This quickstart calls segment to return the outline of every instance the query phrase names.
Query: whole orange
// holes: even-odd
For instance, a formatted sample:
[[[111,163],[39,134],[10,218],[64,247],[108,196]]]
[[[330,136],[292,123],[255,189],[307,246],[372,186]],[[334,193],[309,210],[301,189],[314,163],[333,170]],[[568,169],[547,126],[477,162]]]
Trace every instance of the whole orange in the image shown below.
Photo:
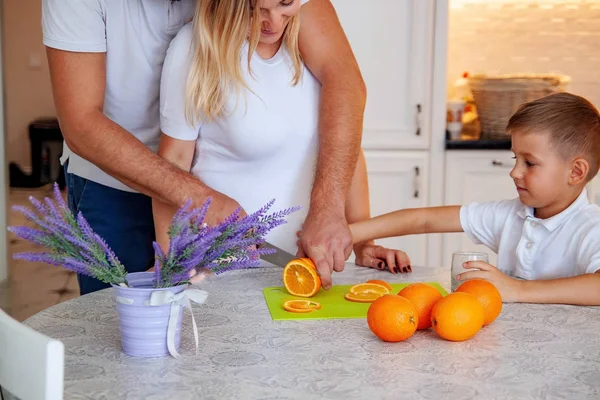
[[[470,294],[462,292],[455,292],[440,299],[434,306],[431,312],[431,320],[433,328],[440,337],[450,341],[462,341],[471,338],[482,328],[484,319],[484,311],[483,307],[476,297]]]
[[[423,283],[413,283],[401,290],[398,295],[406,298],[415,306],[418,316],[418,320],[419,322],[417,328],[419,330],[427,329],[431,327],[431,311],[435,303],[442,298],[442,294],[438,290],[431,286]]]
[[[497,318],[502,309],[502,298],[500,293],[496,287],[491,282],[481,279],[472,279],[461,284],[456,291],[468,293],[474,295],[483,306],[484,308],[484,326],[489,324]]]
[[[404,340],[413,335],[416,330],[418,323],[418,314],[413,304],[406,298],[394,295],[384,295],[373,302],[370,306],[367,313],[367,319],[368,325],[372,332],[383,341],[392,342],[396,342]]]

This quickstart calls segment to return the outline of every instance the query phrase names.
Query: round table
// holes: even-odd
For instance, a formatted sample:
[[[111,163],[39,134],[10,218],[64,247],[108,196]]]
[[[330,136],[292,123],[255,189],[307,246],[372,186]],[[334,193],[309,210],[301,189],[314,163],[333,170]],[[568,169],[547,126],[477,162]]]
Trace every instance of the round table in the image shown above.
[[[195,355],[189,314],[184,315],[180,358],[167,357],[146,359],[128,357],[121,352],[117,317],[112,289],[86,295],[52,307],[28,319],[25,323],[40,332],[63,341],[65,346],[65,399],[71,399],[304,399],[309,398],[348,399],[521,399],[562,398],[569,399],[600,398],[600,308],[554,305],[506,304],[498,319],[469,340],[456,343],[439,339],[433,330],[419,331],[405,342],[383,343],[371,333],[364,319],[272,321],[263,297],[262,288],[281,284],[282,269],[273,267],[230,272],[202,283],[201,288],[211,293],[205,305],[194,305],[194,314],[199,327],[200,347]],[[437,268],[415,268],[411,274],[393,275],[348,264],[345,271],[334,275],[335,284],[352,284],[375,278],[385,279],[391,282],[414,281],[436,281],[449,288],[449,270]]]

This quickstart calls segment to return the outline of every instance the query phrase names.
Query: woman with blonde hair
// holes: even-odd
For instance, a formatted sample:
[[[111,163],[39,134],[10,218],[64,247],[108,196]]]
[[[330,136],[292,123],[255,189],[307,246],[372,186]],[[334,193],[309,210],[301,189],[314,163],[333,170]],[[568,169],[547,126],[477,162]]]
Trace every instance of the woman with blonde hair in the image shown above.
[[[278,228],[267,240],[291,253],[302,252],[297,247],[296,232],[300,230],[311,205],[311,189],[316,175],[328,172],[316,170],[319,142],[318,134],[320,83],[303,64],[298,44],[300,6],[308,0],[203,0],[197,3],[194,20],[182,28],[170,45],[163,69],[161,85],[161,142],[157,153],[184,170],[189,171],[213,191],[213,208],[236,201],[246,210],[254,211],[273,198],[278,209],[301,205],[302,209],[292,215],[284,226]],[[410,267],[406,254],[367,243],[354,245],[357,264],[383,269],[386,264],[391,272],[409,271]],[[361,153],[346,203],[346,218],[348,223],[369,218],[368,188],[364,158]],[[157,241],[164,247],[168,247],[167,226],[176,209],[154,199],[153,203]]]

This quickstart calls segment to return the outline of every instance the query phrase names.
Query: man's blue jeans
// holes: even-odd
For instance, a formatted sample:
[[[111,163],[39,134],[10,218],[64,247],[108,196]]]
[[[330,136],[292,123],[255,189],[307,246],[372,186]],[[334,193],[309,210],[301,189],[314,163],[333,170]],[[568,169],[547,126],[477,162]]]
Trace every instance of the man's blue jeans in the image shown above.
[[[129,272],[142,272],[152,267],[154,262],[154,251],[152,245],[155,238],[151,199],[145,195],[123,191],[108,187],[66,172],[66,181],[68,192],[68,205],[75,216],[80,211],[96,233],[103,238]],[[89,276],[77,275],[82,295],[106,288],[111,286]]]

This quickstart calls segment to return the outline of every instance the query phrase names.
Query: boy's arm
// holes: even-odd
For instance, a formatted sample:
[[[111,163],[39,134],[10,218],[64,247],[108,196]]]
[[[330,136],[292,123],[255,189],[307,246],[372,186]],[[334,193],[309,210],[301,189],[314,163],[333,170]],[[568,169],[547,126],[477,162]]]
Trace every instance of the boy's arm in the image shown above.
[[[521,285],[518,294],[518,302],[531,303],[541,303],[564,304],[591,306],[600,306],[600,271],[594,273],[590,273],[573,277],[549,280],[519,281]]]
[[[487,280],[496,286],[500,292],[504,302],[542,303],[596,306],[600,305],[600,269],[595,273],[588,273],[572,277],[547,280],[518,280],[507,275],[495,267],[487,263],[479,261],[472,261],[465,264],[465,268],[469,270],[457,276],[457,280],[483,279]]]
[[[575,270],[579,275],[573,277],[549,280],[521,281],[518,293],[518,301],[530,303],[550,303],[595,306],[600,305],[600,239],[600,229],[597,224],[592,224],[586,235],[577,241],[579,245]]]
[[[463,230],[460,219],[460,206],[445,206],[439,207],[408,209],[401,210],[386,214],[364,221],[351,224],[350,228],[353,238],[354,243],[383,238],[414,234],[435,233],[463,232]]]

